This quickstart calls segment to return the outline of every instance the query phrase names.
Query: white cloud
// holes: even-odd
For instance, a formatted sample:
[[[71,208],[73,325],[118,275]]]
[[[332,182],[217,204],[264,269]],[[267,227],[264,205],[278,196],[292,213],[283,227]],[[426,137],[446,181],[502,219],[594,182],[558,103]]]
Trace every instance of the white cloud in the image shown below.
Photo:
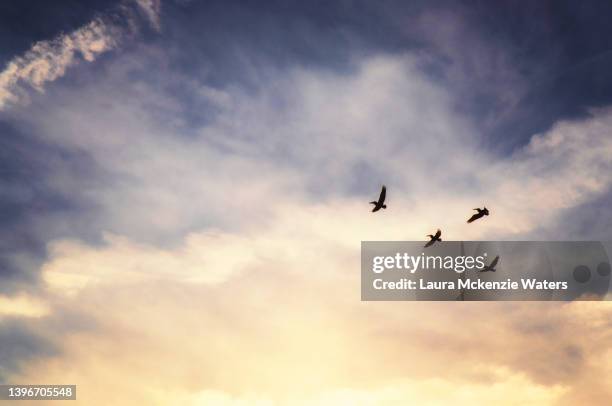
[[[117,47],[122,38],[135,23],[132,12],[129,8],[122,7],[119,12],[125,26],[121,26],[105,16],[98,17],[89,23],[68,34],[63,34],[52,40],[45,40],[37,42],[23,55],[14,57],[0,74],[0,110],[4,109],[8,104],[24,102],[28,99],[28,89],[32,88],[43,93],[45,84],[64,76],[68,68],[78,63],[79,57],[88,62],[93,62],[100,55]],[[156,0],[136,0],[136,3],[154,27],[159,28],[160,23],[159,18],[160,2]]]
[[[257,253],[262,251],[258,246],[261,242],[244,236],[208,231],[188,236],[181,248],[174,250],[167,250],[132,242],[123,237],[107,235],[105,239],[106,246],[101,248],[90,247],[76,241],[64,241],[53,243],[50,249],[50,254],[53,259],[45,264],[42,269],[44,279],[52,290],[71,295],[84,288],[99,284],[110,285],[126,284],[131,285],[151,280],[180,281],[187,283],[219,283],[225,281],[230,275],[259,264]]]
[[[273,399],[233,396],[222,391],[206,390],[201,392],[182,395],[178,393],[173,394],[172,399],[180,399],[180,404],[192,406],[234,406],[249,405],[272,406],[280,404],[291,406],[375,406],[380,405],[401,406],[409,403],[430,406],[484,404],[511,405],[555,405],[567,390],[561,386],[548,387],[535,384],[519,374],[514,374],[508,370],[498,373],[500,381],[493,384],[486,382],[466,382],[459,385],[447,381],[443,379],[399,380],[391,382],[386,385],[372,388],[339,388],[321,392],[308,396],[291,396],[278,402]],[[518,386],[522,391],[515,391]]]
[[[97,19],[69,34],[60,36],[54,40],[37,42],[25,55],[17,57],[10,61],[4,71],[0,72],[0,109],[4,107],[9,103],[13,103],[21,101],[25,95],[24,85],[42,92],[46,83],[63,76],[68,68],[77,62],[77,54],[90,63],[94,61],[98,55],[116,47],[118,39],[116,29],[101,20]]]
[[[468,120],[454,111],[449,96],[416,69],[414,57],[378,57],[361,60],[351,74],[297,69],[282,73],[274,72],[259,78],[261,89],[252,93],[237,87],[211,91],[205,87],[198,93],[219,110],[206,124],[185,136],[174,123],[182,121],[181,101],[125,77],[120,60],[111,76],[77,89],[67,89],[54,95],[64,101],[62,110],[48,105],[34,109],[24,120],[49,141],[88,152],[103,170],[105,179],[77,192],[94,200],[102,212],[95,225],[101,230],[139,240],[155,241],[170,232],[174,238],[211,227],[233,231],[273,221],[278,208],[290,204],[299,212],[319,203],[325,204],[348,198],[348,205],[367,203],[378,191],[381,183],[389,184],[389,209],[382,216],[402,217],[402,221],[380,231],[379,239],[403,231],[403,238],[420,238],[439,226],[450,239],[518,236],[556,223],[562,210],[584,204],[606,192],[612,183],[609,156],[612,144],[607,134],[612,126],[611,110],[592,111],[592,117],[578,122],[561,122],[544,134],[539,135],[512,156],[498,156],[480,146],[482,139]],[[464,224],[473,207],[485,204],[493,213],[476,227]],[[355,218],[346,218],[345,224],[360,223],[367,212],[365,205]],[[167,80],[184,80],[168,73]],[[164,113],[163,120],[151,111]]]

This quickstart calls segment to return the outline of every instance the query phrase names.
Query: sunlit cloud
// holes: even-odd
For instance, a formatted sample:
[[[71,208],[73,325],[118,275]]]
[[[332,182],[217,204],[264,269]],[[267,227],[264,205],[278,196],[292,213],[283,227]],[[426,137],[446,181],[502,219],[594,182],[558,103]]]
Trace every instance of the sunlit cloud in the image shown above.
[[[30,295],[22,294],[10,297],[4,296],[0,296],[0,318],[7,317],[35,317],[33,318],[42,317],[48,315],[50,312],[49,306],[42,300],[36,297]]]
[[[457,109],[453,92],[422,69],[429,57],[417,52],[378,52],[353,54],[346,70],[290,63],[280,67],[246,56],[240,82],[209,84],[206,65],[187,72],[175,69],[166,50],[157,44],[135,45],[131,52],[112,54],[101,73],[83,70],[78,86],[58,80],[80,61],[95,62],[102,54],[118,48],[128,29],[102,18],[56,40],[38,42],[26,54],[13,58],[0,76],[0,108],[15,104],[10,123],[39,141],[85,156],[91,170],[74,170],[63,155],[36,179],[65,200],[83,202],[83,211],[66,204],[43,220],[26,223],[34,235],[49,235],[33,291],[0,297],[0,321],[7,323],[5,341],[13,344],[29,333],[38,335],[25,348],[35,356],[7,355],[11,365],[0,371],[9,381],[76,384],[81,404],[282,405],[430,405],[483,403],[541,405],[604,404],[610,395],[612,308],[606,303],[368,303],[360,301],[360,242],[366,240],[423,240],[427,234],[441,227],[444,240],[513,239],[573,221],[562,214],[595,200],[611,190],[612,110],[594,109],[580,120],[562,119],[507,155],[487,146],[474,118]],[[160,1],[134,1],[158,35],[162,35]],[[511,110],[525,89],[498,85],[502,105]],[[388,188],[388,209],[372,215],[369,204],[384,183]],[[429,40],[438,46],[454,45],[445,52],[452,57],[463,28]],[[474,225],[465,224],[474,206],[490,208],[492,215]],[[483,62],[495,47],[482,39],[482,51],[467,58]],[[474,75],[483,81],[495,76],[495,68],[483,67]],[[201,109],[205,120],[190,120],[188,111]],[[519,81],[519,73],[505,70],[500,76]],[[505,56],[496,54],[504,69],[510,69]],[[58,351],[32,351],[38,344]],[[450,77],[460,81],[462,75],[451,68]],[[28,88],[38,92],[26,104]]]

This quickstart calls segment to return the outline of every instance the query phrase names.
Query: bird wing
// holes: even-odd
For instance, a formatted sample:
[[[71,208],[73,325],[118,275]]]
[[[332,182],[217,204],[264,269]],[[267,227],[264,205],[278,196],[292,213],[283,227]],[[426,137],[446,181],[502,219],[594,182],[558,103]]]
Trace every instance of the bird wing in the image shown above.
[[[492,262],[489,266],[489,268],[494,268],[497,264],[499,260],[499,256],[496,256]]]
[[[430,240],[432,241],[427,242],[424,247],[426,248],[430,246],[434,243],[434,240]]]
[[[441,230],[439,229],[438,229],[435,235],[435,239],[436,239],[440,238],[441,234]]]
[[[483,216],[479,213],[477,213],[473,215],[467,220],[467,223],[470,223],[482,217]]]
[[[384,185],[383,184],[379,198],[379,203],[381,203],[381,204],[385,201],[386,195],[386,186]]]

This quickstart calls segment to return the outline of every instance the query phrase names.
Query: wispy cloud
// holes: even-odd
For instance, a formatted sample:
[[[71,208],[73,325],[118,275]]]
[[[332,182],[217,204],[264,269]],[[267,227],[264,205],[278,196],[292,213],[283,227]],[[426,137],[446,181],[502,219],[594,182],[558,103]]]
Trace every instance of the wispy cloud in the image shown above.
[[[37,42],[23,55],[14,57],[0,74],[0,110],[4,109],[8,104],[28,101],[28,89],[34,89],[39,92],[43,92],[45,84],[53,81],[65,75],[67,70],[81,60],[92,62],[102,54],[117,47],[122,39],[135,25],[135,19],[133,10],[125,4],[118,8],[119,21],[109,15],[102,15],[84,26],[68,34],[63,34],[52,40],[45,40]],[[135,0],[135,4],[143,11],[154,28],[159,29],[160,25],[160,2],[156,0]]]
[[[160,18],[161,6],[161,0],[135,0],[139,7],[144,12],[153,28],[159,31],[161,28]]]
[[[44,90],[45,83],[52,81],[64,75],[67,69],[77,62],[77,55],[81,56],[85,61],[91,62],[96,59],[98,55],[115,47],[117,43],[117,32],[101,20],[97,19],[69,34],[58,37],[54,40],[37,42],[25,55],[14,58],[0,74],[0,109],[5,107],[9,103],[20,102],[27,98],[27,88],[33,88],[40,92]]]

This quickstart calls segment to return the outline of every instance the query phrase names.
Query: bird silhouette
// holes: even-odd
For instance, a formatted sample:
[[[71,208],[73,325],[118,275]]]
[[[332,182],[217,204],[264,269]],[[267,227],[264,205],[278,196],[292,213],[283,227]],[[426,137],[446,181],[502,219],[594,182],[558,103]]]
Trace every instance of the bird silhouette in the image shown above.
[[[383,184],[378,201],[373,201],[369,203],[375,206],[372,210],[372,212],[375,212],[381,209],[385,209],[388,207],[383,203],[385,202],[386,194],[386,186],[384,185]]]
[[[499,256],[496,256],[490,265],[486,266],[479,272],[496,272],[496,270],[495,268],[497,264],[499,261]]]
[[[432,245],[436,242],[439,241],[441,242],[443,240],[440,238],[442,233],[440,229],[438,229],[435,235],[428,235],[426,236],[430,237],[430,241],[424,246],[426,248]]]
[[[477,213],[470,217],[467,221],[467,223],[471,223],[476,220],[489,215],[489,212],[487,208],[485,207],[482,208],[484,209],[477,208],[473,209],[477,211]]]

